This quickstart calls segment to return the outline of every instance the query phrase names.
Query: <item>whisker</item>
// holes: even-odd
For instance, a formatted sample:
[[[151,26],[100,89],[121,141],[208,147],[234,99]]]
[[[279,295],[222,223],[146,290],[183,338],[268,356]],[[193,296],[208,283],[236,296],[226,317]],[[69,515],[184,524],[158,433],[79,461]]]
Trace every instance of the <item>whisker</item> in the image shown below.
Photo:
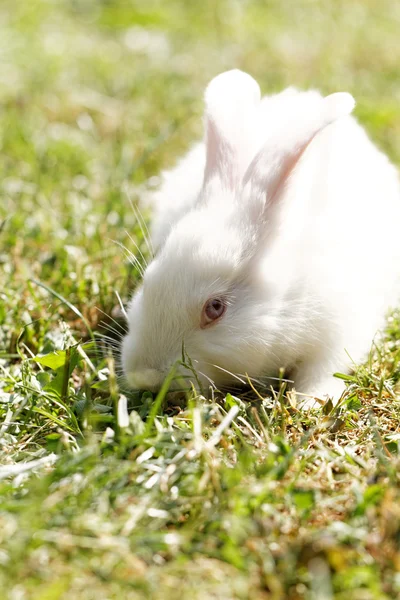
[[[242,380],[239,376],[215,364],[209,363],[212,366],[228,374],[233,377],[239,381],[244,385],[246,385],[246,382]]]
[[[127,320],[128,320],[128,316],[123,303],[119,294],[118,291],[115,290],[115,293],[117,297],[121,310],[123,314],[126,319]]]
[[[210,383],[211,387],[215,390],[217,389],[217,387],[215,383],[211,378],[201,371],[197,369],[196,368],[197,373],[198,373],[206,379]]]
[[[122,331],[118,330],[111,325],[109,324],[104,324],[103,322],[98,324],[98,327],[106,331],[108,331],[114,333],[114,334],[118,340],[122,340],[126,333],[126,331]]]
[[[96,332],[95,335],[95,339],[99,338],[101,341],[105,341],[108,342],[116,347],[120,347],[120,342],[114,338],[110,336]]]
[[[290,383],[294,383],[293,380],[278,377],[268,376],[264,375],[266,376],[261,376],[261,379],[265,379],[274,381]],[[252,377],[247,374],[238,374],[242,377],[244,377],[253,382],[263,386],[266,387],[267,385],[268,384],[259,379]]]
[[[110,315],[98,307],[95,307],[96,309],[97,310],[109,319],[114,323],[122,330],[125,335],[126,332],[126,328],[120,323]]]
[[[101,352],[104,358],[111,354],[112,357],[118,361],[121,356],[121,354],[119,346],[114,344],[108,340],[96,340],[96,346],[97,350]]]
[[[145,271],[139,260],[132,252],[125,248],[125,258],[129,261],[131,265],[136,267],[142,279],[144,276]]]
[[[129,250],[125,249],[124,250],[124,255],[126,260],[139,271],[140,276],[142,279],[144,275],[144,271],[139,261]],[[122,247],[121,243],[119,245]]]
[[[110,356],[116,360],[118,359],[118,349],[112,346],[106,342],[99,342],[98,346],[97,347],[98,352],[100,352],[102,356],[103,360]]]
[[[138,208],[133,202],[128,189],[125,188],[125,192],[127,197],[135,216],[138,221],[148,250],[151,257],[153,259],[155,254],[154,252],[154,248],[152,244],[151,239],[147,225]]]
[[[131,264],[137,268],[142,278],[144,275],[144,269],[139,260],[129,249],[120,242],[116,240],[110,240],[114,243],[120,247],[124,252],[125,256]]]
[[[149,266],[148,265],[148,263],[141,250],[139,246],[134,240],[127,230],[125,230],[125,233],[128,237],[131,242],[135,247],[137,251],[138,251],[143,262],[145,267]]]

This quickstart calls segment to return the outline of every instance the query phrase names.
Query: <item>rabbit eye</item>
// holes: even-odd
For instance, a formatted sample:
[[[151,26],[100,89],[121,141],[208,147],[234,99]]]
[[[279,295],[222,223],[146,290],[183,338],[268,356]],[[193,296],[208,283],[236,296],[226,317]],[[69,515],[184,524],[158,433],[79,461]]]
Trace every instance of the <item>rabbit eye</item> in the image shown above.
[[[216,321],[222,317],[226,309],[226,303],[223,299],[219,298],[212,298],[207,301],[204,306],[202,311],[201,322],[201,328],[204,328]]]

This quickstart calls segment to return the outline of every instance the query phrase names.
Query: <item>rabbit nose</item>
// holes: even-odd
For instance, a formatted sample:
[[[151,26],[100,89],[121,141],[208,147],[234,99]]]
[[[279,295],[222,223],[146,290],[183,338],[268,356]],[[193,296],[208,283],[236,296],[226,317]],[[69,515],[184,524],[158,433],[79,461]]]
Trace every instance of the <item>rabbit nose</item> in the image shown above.
[[[143,389],[151,391],[156,391],[160,388],[162,383],[164,379],[164,376],[162,372],[155,369],[142,369],[133,371],[128,374],[128,381],[134,388]]]

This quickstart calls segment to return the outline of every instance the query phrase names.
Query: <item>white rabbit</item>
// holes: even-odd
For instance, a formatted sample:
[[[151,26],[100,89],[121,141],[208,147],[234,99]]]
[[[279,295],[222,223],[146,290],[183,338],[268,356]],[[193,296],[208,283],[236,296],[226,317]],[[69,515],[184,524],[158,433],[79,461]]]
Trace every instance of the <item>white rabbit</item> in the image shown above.
[[[211,381],[217,386],[235,384],[238,374],[254,377],[276,376],[282,367],[294,382],[294,389],[310,398],[340,397],[344,384],[332,374],[351,370],[352,364],[364,360],[389,308],[395,305],[399,295],[400,245],[400,192],[396,170],[349,115],[355,103],[350,95],[344,93],[323,97],[317,92],[298,92],[292,89],[261,100],[258,84],[248,75],[234,69],[212,79],[205,94],[205,144],[197,145],[169,176],[157,197],[153,236],[158,252],[144,274],[143,283],[134,295],[128,309],[129,332],[123,342],[122,359],[126,379],[132,387],[157,390],[175,362],[182,357],[182,346],[196,369],[200,383],[207,389]],[[191,372],[180,366],[181,376],[194,378]]]

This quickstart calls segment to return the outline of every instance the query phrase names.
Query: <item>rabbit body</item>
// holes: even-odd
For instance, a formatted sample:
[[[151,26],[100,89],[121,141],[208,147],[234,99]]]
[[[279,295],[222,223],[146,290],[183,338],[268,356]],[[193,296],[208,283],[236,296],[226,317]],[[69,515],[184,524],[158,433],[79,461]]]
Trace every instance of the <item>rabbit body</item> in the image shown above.
[[[152,237],[158,253],[144,275],[143,284],[134,296],[128,310],[129,330],[123,344],[122,359],[127,380],[134,387],[157,389],[174,363],[182,357],[182,343],[203,385],[229,385],[246,374],[252,377],[276,377],[282,367],[289,375],[296,390],[310,398],[340,397],[344,383],[332,373],[348,371],[367,356],[375,335],[384,326],[386,311],[395,306],[399,296],[400,246],[400,192],[396,170],[371,141],[350,113],[349,95],[336,94],[325,99],[317,92],[300,92],[293,89],[259,100],[254,81],[244,74],[237,71],[225,73],[211,82],[206,103],[206,141],[195,146],[175,169],[164,175],[164,183],[155,197]],[[199,317],[208,298],[222,298],[227,307],[223,316],[202,329]],[[184,378],[193,375],[183,367],[179,367]]]

